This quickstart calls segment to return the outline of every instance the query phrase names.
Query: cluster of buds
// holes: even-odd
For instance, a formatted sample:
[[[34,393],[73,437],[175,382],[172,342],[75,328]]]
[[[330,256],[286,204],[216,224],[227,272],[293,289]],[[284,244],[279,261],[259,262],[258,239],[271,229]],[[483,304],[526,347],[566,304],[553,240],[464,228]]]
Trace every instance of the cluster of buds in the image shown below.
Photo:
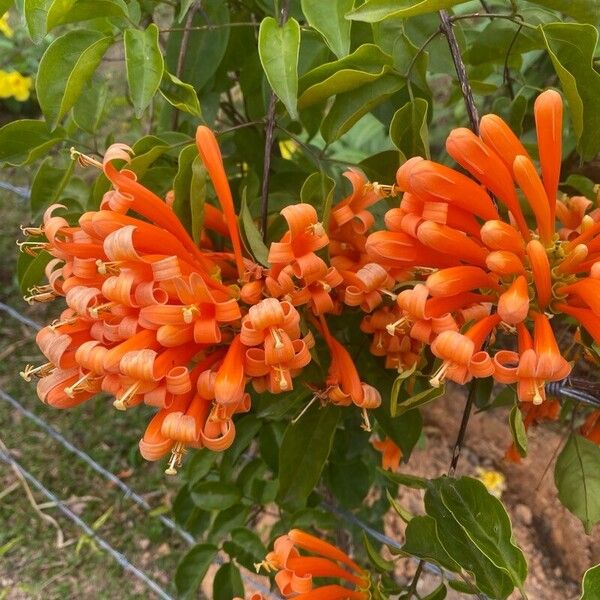
[[[77,405],[101,391],[115,396],[114,406],[121,411],[142,403],[158,408],[139,445],[144,456],[153,461],[171,452],[168,472],[175,472],[187,447],[228,448],[235,436],[234,414],[250,410],[249,384],[257,392],[286,393],[311,359],[310,351],[318,338],[327,346],[331,360],[324,381],[311,384],[319,401],[361,408],[366,430],[370,429],[368,412],[382,403],[378,390],[363,382],[348,348],[331,333],[327,317],[350,311],[362,313],[361,330],[371,336],[370,351],[398,373],[426,366],[425,346],[442,362],[429,376],[432,387],[449,380],[463,385],[475,377],[493,377],[501,384],[516,384],[520,402],[538,407],[546,403],[545,384],[568,377],[572,366],[559,347],[555,334],[558,324],[573,318],[600,344],[600,210],[584,197],[558,198],[561,160],[562,100],[558,92],[546,91],[536,99],[535,112],[541,175],[521,142],[497,115],[483,116],[479,136],[463,128],[452,131],[446,143],[448,153],[473,177],[417,156],[399,167],[393,187],[371,183],[356,169],[345,172],[353,191],[333,207],[324,225],[313,206],[301,202],[281,210],[288,231],[268,248],[268,267],[262,267],[243,252],[232,195],[215,135],[205,127],[197,128],[197,147],[214,187],[220,208],[205,203],[203,228],[193,240],[172,210],[173,193],[164,200],[140,184],[128,166],[130,149],[118,143],[110,147],[101,163],[76,153],[81,163],[101,168],[112,185],[98,210],[84,213],[75,227],[59,214],[57,204],[46,210],[41,227],[23,229],[36,240],[21,242],[21,249],[32,254],[44,249],[53,256],[46,269],[48,284],[34,288],[28,302],[64,297],[67,306],[60,318],[38,334],[37,342],[48,363],[23,370],[23,378],[39,377],[38,393],[43,402],[63,409]],[[383,199],[397,204],[385,213],[385,230],[376,231],[371,207]],[[592,440],[599,436],[594,418],[584,427]],[[524,213],[532,213],[536,227],[529,226]],[[531,423],[540,416],[532,410]]]

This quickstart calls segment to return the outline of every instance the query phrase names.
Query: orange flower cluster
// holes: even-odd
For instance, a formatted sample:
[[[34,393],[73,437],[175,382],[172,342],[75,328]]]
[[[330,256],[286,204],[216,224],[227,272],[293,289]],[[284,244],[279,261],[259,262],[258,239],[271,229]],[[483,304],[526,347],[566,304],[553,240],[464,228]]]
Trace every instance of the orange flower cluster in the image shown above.
[[[232,196],[215,136],[205,127],[198,127],[196,142],[221,208],[205,203],[203,228],[196,245],[171,208],[172,192],[163,200],[140,184],[131,170],[114,166],[117,160],[128,164],[131,149],[119,143],[110,147],[101,164],[79,154],[80,162],[101,167],[112,185],[99,210],[84,213],[75,227],[57,214],[58,204],[47,209],[41,228],[24,228],[25,233],[46,239],[21,243],[23,251],[47,250],[53,257],[46,269],[49,284],[33,289],[28,301],[46,301],[62,296],[68,305],[58,320],[38,333],[37,341],[48,362],[38,368],[26,367],[23,377],[39,376],[38,393],[42,401],[59,408],[76,406],[101,391],[115,396],[114,407],[123,410],[142,403],[158,408],[140,443],[141,453],[151,461],[172,453],[167,472],[175,472],[187,447],[228,448],[235,436],[234,414],[250,410],[249,383],[258,392],[287,393],[310,360],[316,333],[324,340],[331,358],[327,374],[314,399],[360,408],[369,430],[367,411],[381,405],[379,391],[362,381],[350,352],[330,331],[326,316],[354,309],[364,313],[360,329],[371,336],[370,352],[385,359],[385,366],[400,372],[424,365],[423,350],[427,345],[442,364],[429,380],[434,387],[449,379],[463,385],[474,377],[493,377],[502,384],[516,384],[520,401],[540,406],[545,400],[545,383],[565,378],[572,368],[557,344],[554,325],[562,315],[576,319],[600,344],[600,210],[584,197],[558,198],[561,157],[562,101],[558,93],[547,90],[536,99],[535,109],[541,176],[523,145],[499,116],[483,116],[480,137],[465,129],[454,129],[447,141],[447,152],[473,177],[417,156],[400,166],[393,187],[371,183],[357,170],[345,172],[353,191],[331,209],[327,225],[320,222],[315,208],[303,202],[281,210],[288,231],[269,247],[267,269],[244,254]],[[386,231],[373,231],[375,220],[369,209],[383,199],[403,193],[399,202],[385,214]],[[498,335],[503,335],[500,351],[491,348]],[[527,214],[531,214],[536,228],[529,228]]]
[[[286,535],[281,536],[275,540],[273,549],[262,563],[256,565],[258,571],[262,567],[268,572],[275,572],[275,582],[284,598],[292,597],[296,600],[366,600],[371,597],[369,575],[344,552],[331,544],[301,530],[293,529]],[[327,584],[314,587],[314,578],[324,578],[341,580],[347,585]],[[300,550],[311,553],[307,555],[300,554]],[[351,584],[352,588],[346,587]]]

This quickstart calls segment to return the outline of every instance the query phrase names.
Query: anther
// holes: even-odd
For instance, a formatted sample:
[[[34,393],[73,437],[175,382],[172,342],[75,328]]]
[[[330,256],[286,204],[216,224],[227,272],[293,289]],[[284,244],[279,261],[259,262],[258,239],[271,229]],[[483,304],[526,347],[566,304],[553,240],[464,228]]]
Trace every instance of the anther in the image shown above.
[[[90,316],[95,319],[99,319],[99,313],[104,312],[109,312],[112,307],[116,305],[116,303],[111,301],[106,303],[95,306],[88,309]]]
[[[394,336],[396,332],[396,329],[403,327],[404,325],[408,323],[408,318],[405,316],[392,323],[386,325],[386,330],[389,335]]]
[[[86,383],[88,379],[92,376],[92,372],[88,372],[88,373],[84,375],[76,382],[71,386],[65,387],[64,391],[69,398],[74,398],[75,394],[86,390]]]
[[[18,241],[16,243],[19,248],[20,252],[26,253],[34,257],[36,257],[40,251],[46,250],[49,246],[49,244],[44,242],[34,241]]]
[[[26,227],[22,225],[21,224],[20,228],[22,232],[25,236],[40,236],[44,234],[44,231],[43,226],[33,227]]]
[[[371,432],[372,430],[371,424],[370,421],[368,414],[367,409],[363,407],[362,410],[362,416],[363,422],[361,426],[362,429],[367,432]]]
[[[129,387],[120,398],[115,399],[113,403],[115,409],[125,411],[128,407],[128,402],[136,395],[138,390],[140,386],[140,382],[136,382]]]
[[[52,363],[48,362],[44,364],[37,367],[33,367],[33,365],[27,364],[24,369],[24,370],[19,373],[20,375],[25,381],[30,382],[32,376],[40,378],[44,377],[50,374],[55,370],[55,366]]]
[[[187,451],[185,447],[181,442],[177,442],[174,446],[171,451],[171,456],[169,460],[167,469],[165,470],[165,474],[170,475],[177,475],[177,468],[181,468],[182,464],[183,456]]]
[[[70,147],[70,156],[72,160],[77,160],[80,166],[85,167],[89,166],[93,166],[99,169],[103,168],[102,164],[97,160],[78,151],[74,147]]]
[[[281,338],[281,336],[278,330],[272,327],[271,332],[272,336],[274,340],[274,345],[275,349],[280,349],[284,347],[284,344]]]
[[[182,307],[182,311],[184,323],[189,324],[193,323],[193,317],[195,313],[200,313],[199,309],[196,305],[192,304],[193,305]]]
[[[447,362],[444,362],[434,375],[430,378],[429,382],[431,386],[436,388],[440,386],[445,378],[446,377],[446,373],[449,368],[451,363]]]

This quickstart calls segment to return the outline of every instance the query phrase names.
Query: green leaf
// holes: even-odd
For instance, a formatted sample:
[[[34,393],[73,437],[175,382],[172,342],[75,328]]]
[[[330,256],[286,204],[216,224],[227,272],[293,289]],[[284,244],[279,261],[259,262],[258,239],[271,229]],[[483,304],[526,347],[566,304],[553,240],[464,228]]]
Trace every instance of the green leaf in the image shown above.
[[[30,203],[32,215],[39,215],[42,210],[48,206],[58,202],[65,187],[71,178],[75,165],[75,161],[70,161],[67,168],[59,168],[53,167],[51,163],[53,159],[48,156],[40,165],[34,177],[31,188],[30,195]]]
[[[376,106],[388,99],[392,94],[402,88],[405,84],[402,78],[391,74],[387,74],[373,82],[365,85],[355,90],[337,95],[331,108],[321,124],[321,134],[327,143],[333,142],[345,133],[366,114]]]
[[[259,57],[265,73],[271,87],[274,92],[283,103],[292,119],[298,119],[297,106],[298,78],[298,61],[300,42],[300,27],[297,21],[291,17],[281,28],[273,17],[266,17],[261,23],[259,32],[258,45]]]
[[[426,596],[422,596],[420,600],[445,600],[447,593],[447,589],[445,584],[441,583],[438,587]]]
[[[378,79],[388,72],[393,63],[392,57],[385,53],[377,46],[373,44],[363,44],[351,54],[341,59],[320,65],[307,73],[299,80],[299,87],[301,92],[298,102],[299,108],[305,108],[322,102],[330,96],[353,90]]]
[[[123,18],[128,16],[128,11],[127,6],[123,0],[53,0],[49,7],[46,20],[46,31],[50,31],[57,26],[69,23],[81,22],[98,18],[119,17]]]
[[[445,384],[443,384],[438,387],[430,387],[415,395],[401,401],[397,406],[396,413],[398,416],[403,414],[408,411],[428,403],[441,396],[445,393]]]
[[[446,478],[437,480],[442,501],[476,547],[498,567],[507,573],[516,587],[522,590],[527,574],[527,565],[523,553],[513,540],[510,520],[501,502],[487,491],[483,483],[473,478],[463,477],[457,480]]]
[[[240,213],[240,218],[243,231],[251,253],[255,260],[263,266],[269,266],[268,259],[269,250],[263,241],[262,236],[251,214],[247,204],[246,192],[247,188],[245,186],[242,193],[242,199]]]
[[[230,483],[214,481],[203,481],[195,484],[191,489],[191,495],[195,504],[204,510],[223,510],[232,506],[241,500],[241,493],[237,486]]]
[[[237,504],[218,513],[213,523],[208,537],[209,541],[213,541],[220,544],[224,537],[231,531],[244,525],[247,519],[251,507]]]
[[[405,531],[405,542],[402,548],[404,552],[406,552],[411,555],[439,565],[452,572],[460,572],[460,565],[453,560],[443,547],[440,541],[436,525],[436,521],[430,516],[416,516],[410,520]]]
[[[196,155],[191,165],[190,198],[191,224],[191,232],[193,240],[199,244],[200,235],[204,221],[204,207],[206,199],[207,173],[206,167],[198,155]]]
[[[173,106],[179,110],[186,112],[197,117],[201,117],[201,109],[197,94],[193,87],[189,84],[182,81],[172,74],[165,70],[162,79],[159,90],[162,96]]]
[[[557,459],[554,476],[559,498],[563,505],[582,521],[586,533],[590,534],[593,527],[600,519],[600,447],[594,443],[579,435],[572,433]]]
[[[0,128],[0,162],[16,166],[21,166],[32,162],[44,154],[54,145],[62,141],[67,133],[60,127],[51,133],[43,121],[28,119],[23,120],[13,121]]]
[[[509,423],[514,444],[517,450],[522,457],[527,456],[527,434],[523,420],[521,410],[515,405],[511,410],[509,417]]]
[[[91,85],[85,87],[79,98],[73,108],[73,119],[78,126],[86,132],[93,135],[97,132],[100,125],[106,104],[108,93],[108,86],[106,81],[92,81]]]
[[[372,564],[378,571],[383,572],[388,572],[394,570],[394,562],[384,559],[376,549],[375,549],[366,533],[364,531],[362,534],[363,540],[363,544],[367,553],[368,558]]]
[[[24,0],[23,6],[25,19],[29,34],[36,45],[42,40],[46,33],[46,26],[47,16],[49,8],[52,3],[52,0]]]
[[[387,479],[393,483],[409,487],[413,489],[428,489],[430,485],[429,481],[422,477],[405,473],[393,472],[378,468],[378,471]]]
[[[326,43],[335,55],[339,58],[348,54],[350,47],[350,38],[351,22],[345,18],[345,14],[353,8],[354,0],[329,0],[324,2],[323,0],[302,0],[301,3],[302,10],[310,26],[317,30],[323,37]]]
[[[61,119],[73,106],[90,80],[106,51],[112,43],[113,39],[97,31],[75,30],[69,32],[58,38],[48,47],[40,62],[38,74],[36,80],[36,92],[40,106],[51,129],[55,129]]]
[[[235,597],[244,596],[244,587],[240,572],[238,567],[232,563],[225,563],[220,567],[215,576],[213,584],[213,600],[230,600]]]
[[[585,161],[593,158],[600,150],[600,74],[592,67],[598,38],[598,30],[590,25],[571,23],[554,23],[540,27],[547,49],[568,101],[579,153]]]
[[[348,19],[372,23],[391,18],[405,18],[413,16],[436,12],[442,9],[446,9],[458,4],[463,3],[468,0],[368,0],[366,2],[347,15]]]
[[[279,461],[280,467],[278,498],[281,505],[296,509],[302,508],[305,504],[306,500],[318,482],[325,463],[330,453],[336,428],[340,415],[340,408],[329,404],[322,408],[316,403],[295,423],[290,423],[286,430],[281,444]]]
[[[422,98],[417,98],[408,102],[395,112],[391,122],[389,132],[390,138],[396,147],[403,153],[406,158],[417,156],[422,156],[429,159],[429,140],[427,124],[428,102]]]
[[[174,200],[173,205],[173,210],[190,235],[192,232],[192,220],[190,198],[190,192],[192,176],[192,164],[198,156],[198,151],[195,144],[193,143],[186,146],[180,151],[178,159],[178,169],[173,181]]]
[[[487,595],[495,598],[504,599],[510,594],[514,586],[506,570],[498,567],[477,546],[458,522],[442,500],[439,488],[441,480],[437,480],[438,484],[430,487],[424,495],[426,513],[435,520],[437,536],[445,552],[461,567],[473,575],[478,589]],[[418,516],[410,522],[407,528],[411,526]]]
[[[595,600],[600,598],[600,565],[596,565],[596,566],[589,568],[585,573],[582,580],[582,594],[579,600]]]
[[[28,290],[39,283],[44,278],[44,270],[49,261],[53,258],[48,252],[42,251],[37,256],[33,257],[31,255],[24,253],[19,254],[17,265],[17,277],[22,295],[28,294]]]
[[[253,531],[247,528],[242,527],[231,530],[231,540],[224,543],[223,548],[229,555],[232,559],[234,558],[249,570],[253,570],[255,564],[261,562],[266,555],[267,551],[259,536]]]
[[[596,194],[594,190],[595,184],[590,178],[577,174],[570,174],[567,178],[564,184],[573,188],[582,195],[594,201],[596,200]]]
[[[127,76],[130,95],[134,108],[136,117],[140,119],[144,111],[150,104],[159,87],[163,77],[164,63],[162,54],[159,44],[159,30],[155,24],[151,23],[145,31],[134,29],[125,29],[124,40]]]
[[[407,459],[410,455],[419,438],[422,426],[422,418],[419,410],[412,410],[405,412],[400,416],[391,417],[389,405],[385,406],[385,401],[381,406],[373,411],[376,419],[379,425],[383,430],[385,434],[393,440],[395,444],[401,448],[404,458]]]
[[[179,595],[184,597],[195,594],[207,571],[217,554],[218,550],[216,546],[209,544],[198,544],[186,553],[178,565],[175,575],[175,584]]]
[[[334,191],[336,184],[334,180],[322,171],[318,171],[309,175],[304,182],[300,191],[301,202],[310,204],[315,207],[325,230],[327,231],[332,204]]]
[[[414,517],[414,515],[406,509],[390,494],[389,490],[386,489],[386,495],[387,499],[391,506],[404,522],[408,524]]]
[[[14,2],[14,0],[0,0],[0,17],[4,16],[5,13],[13,6]]]
[[[429,53],[421,49],[412,43],[410,39],[403,33],[396,41],[393,48],[393,54],[394,66],[397,71],[404,76],[409,78],[410,82],[418,87],[424,92],[428,91],[427,72],[429,60]]]
[[[559,11],[571,17],[580,22],[589,23],[593,25],[597,24],[600,19],[600,5],[597,0],[529,0],[530,2],[554,10]]]
[[[202,481],[212,468],[217,458],[218,454],[202,447],[202,449],[195,451],[193,457],[186,464],[186,471],[188,479],[188,484],[191,488],[198,482]]]

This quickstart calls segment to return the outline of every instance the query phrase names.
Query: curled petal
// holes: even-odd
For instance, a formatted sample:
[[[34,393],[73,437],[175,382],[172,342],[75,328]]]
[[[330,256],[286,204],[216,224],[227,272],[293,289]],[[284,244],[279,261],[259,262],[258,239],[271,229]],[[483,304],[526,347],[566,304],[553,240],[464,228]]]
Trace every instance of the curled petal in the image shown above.
[[[487,352],[483,351],[478,351],[472,355],[469,365],[469,371],[474,377],[483,378],[491,376],[494,372],[494,365],[491,358]]]
[[[501,350],[496,353],[493,358],[494,373],[494,377],[499,383],[510,384],[516,382],[518,379],[517,370],[519,362],[519,354],[513,351]]]
[[[162,426],[165,419],[169,413],[165,410],[161,410],[152,418],[147,427],[144,435],[139,444],[140,453],[147,461],[155,461],[160,459],[170,451],[174,443],[173,440],[162,434]]]
[[[434,355],[441,359],[462,365],[467,365],[474,353],[475,346],[473,342],[464,335],[456,331],[449,330],[440,333],[431,344],[431,349]]]

